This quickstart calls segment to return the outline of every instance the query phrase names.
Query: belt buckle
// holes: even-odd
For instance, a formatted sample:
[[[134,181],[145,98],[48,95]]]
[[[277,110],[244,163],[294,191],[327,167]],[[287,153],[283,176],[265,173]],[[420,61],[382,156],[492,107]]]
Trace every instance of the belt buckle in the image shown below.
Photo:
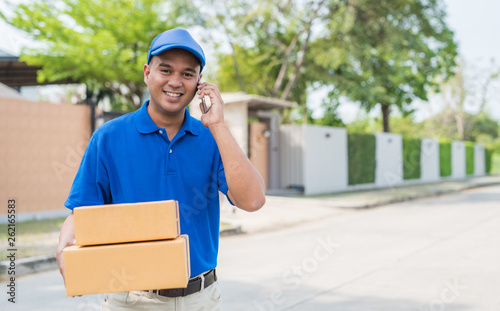
[[[151,291],[152,294],[160,296],[160,289],[156,289],[154,290]]]
[[[199,276],[201,280],[200,287],[200,289],[198,290],[200,293],[204,291],[205,287],[204,284],[205,286],[205,276],[206,275],[202,274]]]

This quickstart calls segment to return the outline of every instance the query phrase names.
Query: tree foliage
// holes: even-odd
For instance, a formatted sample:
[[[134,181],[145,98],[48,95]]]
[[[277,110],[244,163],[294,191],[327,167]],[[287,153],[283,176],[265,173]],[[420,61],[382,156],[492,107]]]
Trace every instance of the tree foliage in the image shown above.
[[[477,142],[487,145],[491,144],[496,138],[498,140],[499,122],[486,113],[484,112],[477,114],[464,113],[463,116],[464,124],[471,124],[471,126],[466,128],[466,131],[462,133],[457,130],[456,111],[447,108],[438,114],[428,119],[416,124],[414,129],[420,137],[429,137],[444,138],[452,140],[460,140]],[[395,129],[395,132],[399,132],[399,129]]]
[[[262,1],[234,0],[216,9],[215,27],[225,32],[229,42],[230,51],[221,51],[218,56],[220,68],[218,78],[220,84],[230,89],[279,97],[296,101],[305,108],[307,88],[313,85],[333,86],[330,96],[333,109],[342,96],[352,101],[359,102],[369,111],[380,104],[384,107],[394,106],[406,113],[413,112],[407,107],[416,98],[426,99],[428,88],[435,85],[436,77],[441,76],[446,78],[451,72],[456,54],[456,45],[453,39],[453,32],[449,30],[444,20],[445,15],[442,2],[438,0],[400,0],[394,1],[354,0]],[[388,131],[388,109],[385,109],[384,122]]]
[[[434,86],[438,76],[448,77],[454,64],[456,49],[452,34],[444,21],[445,15],[442,0],[267,0],[189,1],[131,0],[103,1],[64,0],[52,1],[33,0],[29,3],[16,5],[13,16],[2,17],[12,25],[27,32],[37,41],[41,42],[41,48],[25,50],[21,58],[30,64],[43,66],[38,79],[52,81],[69,77],[86,83],[91,90],[112,93],[138,106],[144,89],[141,71],[147,49],[152,38],[163,30],[181,25],[206,25],[214,30],[210,40],[214,42],[218,64],[217,81],[223,91],[242,91],[286,99],[300,103],[305,121],[308,114],[306,104],[308,90],[324,86],[330,87],[328,114],[334,118],[340,96],[361,103],[367,110],[382,105],[385,130],[388,130],[389,107],[393,106],[405,113],[412,113],[408,106],[415,98],[426,98],[429,87]]]
[[[495,125],[490,122],[486,121],[487,117],[484,112],[484,110],[490,98],[489,99],[491,84],[500,76],[500,68],[492,61],[489,68],[483,68],[479,74],[473,74],[467,70],[466,63],[462,60],[457,68],[456,75],[449,80],[441,85],[441,97],[445,104],[445,109],[443,114],[441,114],[441,121],[438,117],[438,123],[446,124],[450,122],[456,124],[451,131],[457,133],[458,137],[457,139],[465,141],[470,140],[475,140],[477,133],[473,133],[476,122],[482,122],[479,127],[490,126],[489,132],[492,132],[491,127]]]
[[[86,84],[91,93],[101,97],[106,94],[116,97],[120,101],[125,101],[137,107],[141,103],[142,95],[145,89],[142,70],[150,43],[155,36],[168,29],[182,24],[182,17],[193,11],[188,2],[172,0],[166,2],[159,0],[120,0],[116,1],[96,0],[89,1],[81,0],[67,0],[51,1],[33,0],[12,7],[12,14],[2,14],[2,18],[15,27],[24,31],[40,44],[37,47],[23,50],[20,59],[30,65],[43,67],[38,73],[38,81],[54,81],[69,78]]]
[[[216,7],[216,13],[212,27],[224,33],[228,42],[229,52],[220,48],[217,56],[219,67],[217,78],[221,88],[226,90],[241,91],[296,101],[304,107],[303,114],[307,117],[307,110],[304,106],[309,79],[304,77],[306,57],[313,38],[313,25],[320,24],[331,13],[325,0],[317,1],[313,0],[305,1],[263,0],[259,1],[243,0],[212,2]]]
[[[325,40],[318,40],[313,50],[319,53],[313,55],[313,61],[321,68],[325,70],[325,83],[331,83],[336,87],[330,94],[331,98],[347,97],[351,100],[359,103],[368,110],[381,106],[384,131],[390,131],[388,116],[389,118],[390,107],[398,108],[405,116],[413,112],[409,106],[417,97],[426,101],[429,88],[438,86],[437,82],[451,75],[457,53],[452,31],[447,26],[444,19],[445,12],[441,1],[404,0],[388,1],[357,0],[346,2],[341,24],[336,20],[328,27],[329,35]]]

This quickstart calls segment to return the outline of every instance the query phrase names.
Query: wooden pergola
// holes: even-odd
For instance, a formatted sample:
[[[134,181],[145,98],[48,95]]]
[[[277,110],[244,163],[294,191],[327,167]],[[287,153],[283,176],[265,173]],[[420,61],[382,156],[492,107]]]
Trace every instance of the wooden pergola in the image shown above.
[[[68,79],[50,82],[37,82],[37,71],[41,69],[41,67],[28,65],[24,62],[19,62],[19,57],[12,55],[0,50],[0,82],[12,88],[19,90],[20,87],[27,86],[31,86],[55,84],[68,84],[77,83],[79,82],[72,79]]]

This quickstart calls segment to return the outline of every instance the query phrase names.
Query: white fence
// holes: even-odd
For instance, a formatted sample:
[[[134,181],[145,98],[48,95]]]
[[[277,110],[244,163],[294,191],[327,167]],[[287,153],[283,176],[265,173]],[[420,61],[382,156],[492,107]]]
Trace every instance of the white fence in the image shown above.
[[[347,188],[347,131],[341,128],[314,126],[288,125],[283,125],[280,129],[280,154],[281,188],[293,187],[300,186],[304,187],[304,191],[307,195],[342,191]]]
[[[484,146],[480,145],[475,145],[474,150],[474,176],[481,176],[485,175],[485,170],[486,172],[485,165],[486,159],[485,154],[485,150]]]
[[[452,141],[452,176],[447,178],[440,177],[439,142],[433,139],[426,138],[422,139],[420,157],[421,175],[420,179],[404,180],[403,175],[403,140],[401,135],[389,133],[376,133],[376,156],[375,182],[371,184],[355,185],[348,185],[348,138],[347,131],[343,128],[308,125],[281,125],[280,130],[280,185],[281,189],[290,188],[302,188],[307,195],[331,193],[357,189],[372,189],[390,187],[409,184],[432,182],[449,179],[466,179],[466,166],[465,143]],[[474,176],[485,176],[485,150],[483,146],[475,145],[474,152]]]
[[[403,180],[403,159],[402,157],[403,153],[402,138],[400,135],[388,133],[375,133],[376,141],[376,159],[375,184],[379,187],[392,187],[401,184]]]
[[[452,178],[457,179],[462,179],[466,177],[466,163],[465,150],[465,146],[464,142],[454,141],[451,146],[452,150]]]
[[[436,140],[427,138],[423,138],[421,145],[421,182],[434,182],[439,181],[440,177],[439,151],[439,142]]]

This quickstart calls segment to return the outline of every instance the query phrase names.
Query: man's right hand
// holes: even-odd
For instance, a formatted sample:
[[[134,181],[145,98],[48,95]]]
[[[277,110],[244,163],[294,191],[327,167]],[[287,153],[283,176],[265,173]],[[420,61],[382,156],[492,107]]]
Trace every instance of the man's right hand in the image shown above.
[[[65,276],[64,261],[63,250],[67,247],[75,244],[74,218],[74,214],[72,212],[67,218],[63,224],[61,230],[59,238],[59,245],[56,252],[56,257],[58,264],[59,270],[65,282]]]

